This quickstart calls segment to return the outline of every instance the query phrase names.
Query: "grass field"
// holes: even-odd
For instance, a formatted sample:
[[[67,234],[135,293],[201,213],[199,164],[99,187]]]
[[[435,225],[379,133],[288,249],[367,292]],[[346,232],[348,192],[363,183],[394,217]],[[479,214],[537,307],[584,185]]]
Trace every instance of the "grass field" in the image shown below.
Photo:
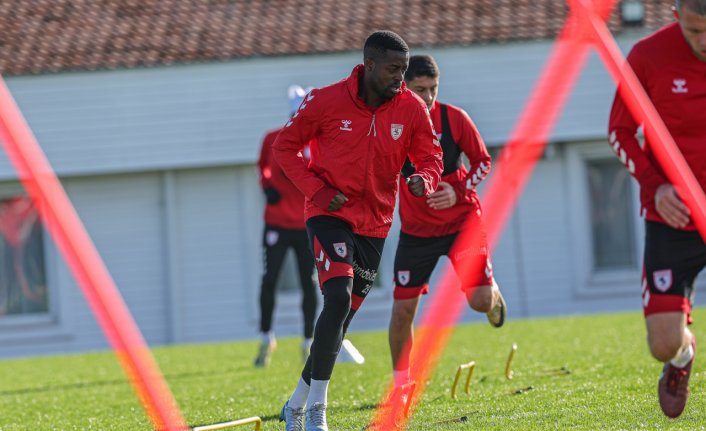
[[[663,417],[656,400],[656,380],[662,366],[648,356],[643,319],[638,312],[550,319],[512,320],[498,331],[483,323],[457,327],[408,430],[636,430],[641,429],[706,430],[706,351],[697,356],[691,382],[692,396],[685,412],[677,421]],[[100,353],[2,361],[2,377],[0,385],[0,430],[148,430],[151,426],[112,353]],[[157,348],[154,353],[190,425],[202,425],[258,415],[264,420],[264,430],[284,429],[275,417],[299,377],[299,339],[281,339],[270,369],[254,369],[251,364],[257,346],[256,341]],[[341,364],[336,367],[329,392],[329,425],[332,430],[363,430],[371,417],[390,375],[386,332],[353,333],[349,337],[366,357],[365,365]],[[477,362],[470,397],[461,392],[456,402],[449,395],[457,364],[472,360]],[[513,341],[519,346],[513,365],[515,376],[511,381],[504,377],[504,366]],[[706,309],[696,309],[694,331],[706,343]],[[564,366],[571,374],[555,373]],[[520,395],[514,391],[532,386]]]

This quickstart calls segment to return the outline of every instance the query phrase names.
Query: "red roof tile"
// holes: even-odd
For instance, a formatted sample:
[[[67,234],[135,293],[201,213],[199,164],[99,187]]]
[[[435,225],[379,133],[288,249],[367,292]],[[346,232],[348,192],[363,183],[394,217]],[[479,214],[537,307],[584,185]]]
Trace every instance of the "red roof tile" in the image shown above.
[[[75,70],[111,69],[221,60],[244,57],[351,51],[359,49],[368,34],[377,29],[388,29],[398,32],[412,47],[453,46],[554,37],[563,23],[569,7],[561,0],[268,0],[4,0],[0,4],[0,72],[6,75],[15,75]],[[673,20],[669,9],[673,0],[644,0],[646,15],[644,26],[654,29]],[[612,32],[623,30],[618,11],[614,11],[609,23]]]

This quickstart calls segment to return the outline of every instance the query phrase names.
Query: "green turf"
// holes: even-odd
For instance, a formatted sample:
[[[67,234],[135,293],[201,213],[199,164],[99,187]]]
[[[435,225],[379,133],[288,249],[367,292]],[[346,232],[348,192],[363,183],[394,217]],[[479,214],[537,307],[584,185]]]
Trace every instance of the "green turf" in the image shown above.
[[[408,430],[662,430],[706,430],[706,397],[704,393],[706,378],[706,352],[697,357],[691,382],[692,396],[685,412],[677,421],[665,418],[658,407],[655,387],[661,366],[647,354],[643,318],[637,313],[510,321],[499,331],[486,324],[460,325],[445,352]],[[0,385],[0,430],[149,430],[150,424],[111,352],[2,361]],[[202,425],[258,415],[264,420],[264,430],[284,429],[275,417],[297,381],[301,366],[297,339],[281,339],[269,369],[254,369],[251,364],[257,346],[256,341],[157,348],[154,353],[190,425]],[[329,392],[329,423],[331,430],[364,430],[391,374],[386,332],[352,333],[349,337],[366,357],[365,365],[341,364],[336,367]],[[462,393],[455,402],[449,395],[457,364],[472,360],[477,362],[470,397]],[[706,309],[696,309],[694,332],[706,343]],[[504,379],[504,366],[513,341],[519,346],[514,362],[514,379]],[[517,395],[514,391],[532,386],[531,390]],[[555,373],[564,366],[571,374]]]

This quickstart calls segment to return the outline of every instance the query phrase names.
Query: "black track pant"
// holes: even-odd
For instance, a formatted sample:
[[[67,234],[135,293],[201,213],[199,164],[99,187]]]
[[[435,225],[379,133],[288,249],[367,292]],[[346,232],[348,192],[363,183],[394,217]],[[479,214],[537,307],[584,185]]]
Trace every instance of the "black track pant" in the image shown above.
[[[324,298],[323,308],[317,321],[310,355],[302,373],[302,377],[308,384],[312,379],[329,381],[345,335],[353,317],[372,287],[376,276],[384,244],[384,238],[366,237],[355,234],[347,222],[330,216],[311,217],[307,222],[307,228],[312,249]]]
[[[287,250],[291,247],[295,251],[299,275],[303,296],[301,305],[304,318],[304,338],[313,338],[315,316],[317,304],[317,288],[314,278],[314,260],[309,247],[307,232],[303,230],[293,230],[277,228],[272,226],[265,226],[263,238],[264,260],[264,271],[260,293],[260,331],[265,332],[271,331],[275,300],[275,291],[277,283],[286,255]]]

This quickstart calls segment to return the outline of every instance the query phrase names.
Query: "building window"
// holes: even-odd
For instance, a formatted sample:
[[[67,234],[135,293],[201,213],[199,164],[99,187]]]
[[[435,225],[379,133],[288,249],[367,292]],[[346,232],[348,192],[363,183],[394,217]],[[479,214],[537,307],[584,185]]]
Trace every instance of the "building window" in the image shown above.
[[[594,270],[610,270],[636,266],[635,233],[633,200],[629,174],[615,157],[603,159],[586,159],[586,168],[588,179]]]
[[[44,251],[43,230],[36,209],[31,200],[26,197],[0,198],[0,318],[8,316],[41,313],[49,312]]]

